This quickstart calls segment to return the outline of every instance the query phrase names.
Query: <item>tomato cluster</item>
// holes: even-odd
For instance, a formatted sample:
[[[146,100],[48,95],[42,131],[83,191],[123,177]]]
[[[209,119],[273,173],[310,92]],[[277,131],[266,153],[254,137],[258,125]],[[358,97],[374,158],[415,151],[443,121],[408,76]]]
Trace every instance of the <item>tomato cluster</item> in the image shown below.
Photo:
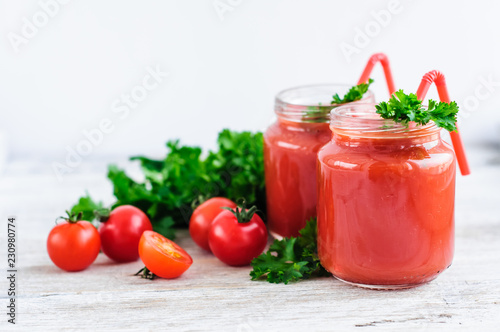
[[[150,271],[163,278],[172,278],[180,276],[192,263],[191,257],[181,248],[171,241],[152,231],[152,224],[144,212],[134,206],[124,205],[116,208],[107,215],[105,214],[100,216],[101,223],[98,230],[90,222],[81,220],[79,216],[69,216],[64,223],[59,224],[53,228],[48,237],[47,248],[49,256],[56,266],[67,271],[79,271],[86,268],[95,261],[100,250],[111,259],[117,262],[128,262],[135,261],[140,257]]]
[[[69,215],[65,222],[55,226],[48,236],[47,249],[49,256],[56,266],[67,271],[79,271],[86,268],[95,261],[100,250],[115,262],[128,262],[135,261],[140,257],[149,272],[163,278],[176,278],[185,272],[193,262],[191,256],[174,242],[153,231],[152,225],[146,214],[134,206],[124,205],[116,208],[111,212],[98,214],[101,222],[98,229],[88,221],[81,220],[81,216]],[[232,201],[226,198],[216,197],[206,201],[196,208],[191,217],[189,231],[194,242],[202,248],[211,252],[224,263],[234,266],[248,265],[256,257],[262,253],[267,243],[267,229],[261,218],[256,213],[256,207],[249,208],[239,207]]]

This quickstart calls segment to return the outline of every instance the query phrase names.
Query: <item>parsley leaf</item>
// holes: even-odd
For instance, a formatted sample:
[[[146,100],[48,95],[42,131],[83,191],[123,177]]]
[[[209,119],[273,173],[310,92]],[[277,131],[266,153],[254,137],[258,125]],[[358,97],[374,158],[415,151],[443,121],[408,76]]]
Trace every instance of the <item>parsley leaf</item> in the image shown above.
[[[103,208],[102,202],[94,202],[87,192],[86,196],[80,198],[78,202],[72,207],[70,211],[72,215],[82,213],[81,220],[92,221],[95,219],[94,211],[99,210]]]
[[[226,129],[219,133],[218,142],[219,147],[218,151],[210,152],[208,156],[204,162],[207,174],[211,179],[210,185],[213,187],[216,183],[216,188],[209,188],[200,194],[204,195],[209,194],[211,196],[222,196],[234,200],[244,198],[248,206],[256,205],[260,211],[265,212],[266,203],[265,196],[264,165],[264,154],[263,156],[264,143],[263,134],[259,132],[254,134],[250,132],[236,132]]]
[[[368,90],[369,86],[375,81],[370,78],[368,83],[362,83],[358,85],[351,87],[349,91],[341,99],[337,93],[331,97],[333,98],[330,104],[342,104],[358,100],[361,100],[364,95]],[[315,123],[319,123],[328,122],[330,113],[332,109],[332,106],[326,106],[319,103],[318,106],[308,106],[307,110],[301,120],[305,122]]]
[[[322,105],[322,103],[318,103],[318,106],[308,106],[306,111],[302,117],[302,121],[304,122],[313,123],[323,123],[328,122],[332,108],[333,107],[329,105],[327,106]]]
[[[378,114],[385,119],[390,119],[398,123],[401,123],[407,127],[410,120],[420,125],[425,125],[431,121],[435,121],[436,125],[449,131],[456,131],[457,112],[459,111],[458,106],[455,102],[448,103],[444,102],[437,102],[433,100],[429,100],[429,104],[427,108],[422,106],[422,101],[417,98],[415,93],[405,94],[403,90],[399,90],[392,95],[388,102],[382,102],[375,106]]]
[[[299,232],[301,236],[297,237],[285,238],[281,240],[275,240],[266,252],[255,258],[251,263],[253,270],[249,273],[253,280],[265,278],[270,283],[287,283],[291,281],[297,281],[303,279],[307,279],[313,276],[325,276],[329,274],[321,265],[317,253],[317,223],[315,217],[307,222],[305,227]]]
[[[340,98],[338,94],[333,95],[333,99],[330,104],[341,104],[350,102],[358,100],[361,100],[363,96],[368,90],[369,86],[374,82],[374,80],[370,78],[368,82],[369,83],[362,83],[352,87],[343,97],[344,98]]]
[[[457,103],[453,101],[449,103],[443,102],[436,103],[435,101],[429,99],[429,106],[427,111],[429,112],[431,120],[433,120],[436,124],[436,125],[449,131],[457,131],[456,123],[457,121],[457,113],[459,110]]]

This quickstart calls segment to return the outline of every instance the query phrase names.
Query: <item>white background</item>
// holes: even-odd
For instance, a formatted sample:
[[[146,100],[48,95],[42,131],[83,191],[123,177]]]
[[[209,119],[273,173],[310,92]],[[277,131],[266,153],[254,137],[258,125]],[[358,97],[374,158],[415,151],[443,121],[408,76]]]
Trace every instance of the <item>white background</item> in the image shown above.
[[[390,1],[291,1],[238,0],[202,1],[121,1],[74,0],[64,5],[38,29],[37,33],[15,49],[11,41],[13,34],[21,36],[26,20],[33,22],[35,16],[43,10],[39,1],[0,0],[0,131],[7,141],[8,158],[35,158],[39,160],[64,162],[68,147],[75,148],[85,137],[81,131],[97,128],[102,118],[110,118],[114,127],[83,161],[135,154],[164,155],[164,141],[180,137],[183,143],[213,148],[218,131],[226,127],[237,130],[263,130],[273,118],[273,97],[280,90],[297,85],[332,82],[355,84],[369,56],[375,52],[385,52],[390,58],[397,88],[415,91],[423,74],[432,69],[440,69],[446,76],[451,97],[459,103],[469,116],[461,121],[462,136],[470,150],[476,144],[500,143],[500,87],[494,87],[492,92],[482,85],[481,79],[499,81],[500,35],[499,4],[495,1],[399,1],[398,13],[391,15],[385,27],[376,22],[372,12],[388,11]],[[122,120],[112,110],[113,102],[140,84],[147,73],[146,68],[158,66],[170,75]],[[356,46],[354,40],[359,30],[372,29],[370,39],[349,58],[341,50],[342,43]],[[372,77],[376,79],[374,90],[379,101],[388,97],[381,68],[377,66]],[[474,99],[477,88],[482,94],[476,107],[463,107],[464,101]],[[222,13],[213,4],[226,3],[232,9]],[[437,97],[432,86],[430,96]]]

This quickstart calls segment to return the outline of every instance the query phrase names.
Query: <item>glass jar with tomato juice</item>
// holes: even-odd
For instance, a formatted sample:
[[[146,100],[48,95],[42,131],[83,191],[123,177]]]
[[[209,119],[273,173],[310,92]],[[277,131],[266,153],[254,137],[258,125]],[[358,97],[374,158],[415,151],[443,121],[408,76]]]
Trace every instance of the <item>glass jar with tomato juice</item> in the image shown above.
[[[268,128],[264,135],[264,155],[268,227],[272,235],[277,238],[297,236],[300,229],[304,227],[307,220],[316,216],[317,192],[316,170],[317,154],[318,150],[331,139],[331,132],[329,127],[330,113],[331,109],[339,105],[331,104],[333,94],[338,93],[341,97],[352,87],[347,85],[313,85],[289,89],[277,94],[275,102],[275,112],[278,120]],[[369,90],[363,97],[362,101],[374,102],[373,94]]]
[[[333,134],[331,141],[318,152],[318,253],[322,265],[338,279],[362,287],[386,289],[409,288],[432,280],[451,265],[454,249],[455,157],[453,150],[440,138],[440,129],[433,122],[420,126],[410,123],[408,127],[390,120],[385,120],[375,113],[374,105],[358,104],[338,107],[332,110],[330,126]]]

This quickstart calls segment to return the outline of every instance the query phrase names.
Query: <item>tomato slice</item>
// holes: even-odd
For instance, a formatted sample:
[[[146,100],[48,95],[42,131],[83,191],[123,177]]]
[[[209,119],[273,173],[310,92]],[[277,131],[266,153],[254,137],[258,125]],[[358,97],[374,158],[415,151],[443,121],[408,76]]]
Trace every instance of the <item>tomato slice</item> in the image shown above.
[[[163,278],[175,278],[181,275],[191,266],[193,261],[190,255],[183,249],[174,242],[166,238],[160,234],[153,231],[144,231],[139,242],[139,256],[147,268],[156,275]]]

